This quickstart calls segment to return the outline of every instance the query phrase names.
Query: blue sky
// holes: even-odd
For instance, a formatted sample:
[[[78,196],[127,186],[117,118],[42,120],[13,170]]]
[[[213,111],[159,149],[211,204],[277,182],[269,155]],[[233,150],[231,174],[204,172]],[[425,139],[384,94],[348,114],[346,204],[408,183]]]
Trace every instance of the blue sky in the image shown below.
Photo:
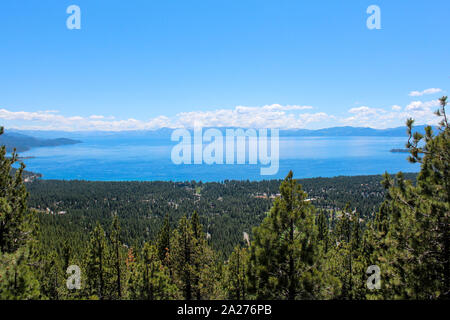
[[[412,1],[389,0],[353,1],[307,1],[167,0],[163,1],[1,0],[0,5],[0,123],[7,128],[77,130],[118,130],[199,125],[298,128],[317,128],[341,125],[388,127],[402,125],[406,116],[413,116],[421,123],[433,121],[432,110],[436,109],[436,99],[447,93],[450,86],[450,51],[448,15],[450,11],[450,0]],[[66,29],[66,8],[73,3],[81,8],[81,30]],[[369,30],[366,25],[368,5],[377,4],[381,10],[381,30]]]

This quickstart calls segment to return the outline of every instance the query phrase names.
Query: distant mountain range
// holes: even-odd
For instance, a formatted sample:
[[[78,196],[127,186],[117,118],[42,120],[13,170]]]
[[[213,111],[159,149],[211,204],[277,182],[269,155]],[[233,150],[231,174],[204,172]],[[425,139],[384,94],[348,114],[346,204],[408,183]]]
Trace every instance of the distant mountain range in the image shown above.
[[[0,145],[6,145],[7,152],[11,152],[15,147],[18,152],[26,151],[32,148],[39,147],[44,147],[65,145],[69,145],[79,143],[82,141],[65,138],[60,138],[46,139],[38,138],[20,133],[16,132],[6,131],[6,129],[4,134],[0,135]]]
[[[343,127],[334,127],[322,129],[314,130],[303,129],[293,130],[284,130],[280,131],[280,136],[327,136],[373,136],[396,137],[405,137],[407,133],[406,132],[406,126],[386,129],[376,129],[365,127],[357,127],[345,126]],[[415,131],[418,131],[422,133],[425,132],[425,125],[423,125],[414,127]]]
[[[27,151],[32,148],[57,146],[81,143],[83,139],[101,138],[103,140],[128,139],[140,139],[164,141],[169,141],[172,133],[174,129],[168,128],[162,128],[155,130],[145,130],[123,131],[116,132],[112,131],[76,131],[72,132],[64,131],[21,130],[11,129],[5,130],[4,134],[0,136],[0,145],[5,145],[9,153],[15,148],[19,152]],[[280,137],[346,137],[350,136],[391,137],[406,137],[406,129],[404,126],[395,128],[383,129],[376,129],[364,127],[354,127],[346,126],[344,127],[334,127],[316,130],[304,129],[280,130]],[[425,125],[415,126],[415,130],[424,133]],[[218,129],[224,134],[227,129],[238,129],[236,128],[227,128],[223,127]],[[203,128],[204,131],[209,128]],[[400,152],[396,149],[394,152]]]
[[[173,129],[169,128],[163,128],[155,130],[145,130],[123,131],[116,132],[112,131],[76,131],[72,132],[62,131],[17,130],[12,129],[7,130],[7,134],[13,135],[25,135],[29,138],[33,137],[38,140],[49,145],[53,143],[58,143],[55,145],[79,143],[71,139],[96,138],[104,138],[108,139],[125,138],[150,139],[155,140],[169,140]],[[406,126],[386,129],[376,129],[365,127],[357,127],[345,126],[343,127],[334,127],[316,130],[304,129],[280,130],[280,137],[299,137],[330,136],[335,137],[342,136],[371,136],[394,137],[406,137]],[[415,131],[424,132],[425,125],[415,126]],[[235,128],[227,128],[223,127],[218,129],[224,134],[226,129],[237,129]],[[0,142],[3,140],[0,135]],[[202,128],[205,130],[209,128]]]

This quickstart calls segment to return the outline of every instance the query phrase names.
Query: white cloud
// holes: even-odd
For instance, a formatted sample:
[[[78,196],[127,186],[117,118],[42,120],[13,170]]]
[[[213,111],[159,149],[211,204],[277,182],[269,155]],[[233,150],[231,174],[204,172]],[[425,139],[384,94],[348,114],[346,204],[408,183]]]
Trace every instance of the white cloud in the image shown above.
[[[347,112],[360,115],[373,115],[381,112],[381,113],[385,112],[384,110],[380,109],[371,108],[366,106],[360,106],[362,107],[358,107],[352,108]]]
[[[392,105],[391,110],[387,110],[379,108],[372,108],[365,106],[354,108],[348,110],[351,116],[340,119],[340,122],[345,125],[369,127],[382,129],[383,128],[395,127],[404,125],[407,118],[411,118],[415,119],[417,124],[436,124],[438,120],[434,113],[435,109],[439,104],[439,100],[424,101],[411,101],[404,109],[398,105]]]
[[[442,91],[442,89],[438,88],[431,88],[421,91],[411,91],[409,94],[409,96],[417,97],[418,96],[422,96],[424,95],[437,93]]]
[[[103,119],[106,118],[102,115],[92,115],[88,118],[93,119]]]
[[[405,110],[408,111],[429,111],[431,107],[435,107],[440,105],[438,104],[440,104],[438,99],[434,100],[428,101],[427,102],[417,101],[413,101],[409,104],[406,106]]]
[[[83,117],[77,116],[66,117],[62,115],[56,113],[59,111],[49,110],[33,112],[20,111],[16,112],[5,109],[0,109],[0,119],[8,120],[27,121],[31,121],[46,122],[60,124],[68,125],[72,123],[81,121],[85,120]]]
[[[388,113],[386,110],[378,108],[373,108],[365,106],[360,106],[362,107],[357,107],[349,109],[348,112],[352,114],[352,116],[345,118],[341,119],[341,122],[345,125],[355,126],[370,127],[378,127],[382,126],[383,121],[382,123],[381,119],[385,119]]]
[[[395,104],[389,108],[375,108],[363,105],[358,107],[349,108],[347,115],[340,116],[332,115],[322,112],[304,112],[314,107],[297,105],[282,105],[276,104],[260,106],[237,106],[231,109],[220,109],[208,111],[202,111],[182,112],[171,117],[163,115],[145,120],[131,118],[127,119],[116,119],[112,116],[107,116],[95,114],[85,117],[77,115],[64,116],[55,111],[50,110],[33,112],[21,111],[12,111],[5,109],[0,109],[0,118],[5,126],[23,129],[79,131],[88,130],[111,131],[134,130],[151,130],[165,127],[170,128],[191,128],[195,126],[210,127],[274,128],[287,129],[310,128],[320,128],[344,125],[378,128],[386,128],[404,125],[406,119],[410,117],[414,118],[418,124],[433,124],[438,122],[438,118],[433,113],[439,104],[439,100],[412,101],[404,107]]]
[[[263,110],[267,110],[269,111],[274,110],[285,111],[300,110],[304,110],[313,109],[313,107],[311,106],[290,105],[288,105],[284,106],[277,104],[273,104],[271,105],[267,105],[260,108]]]
[[[304,128],[309,123],[314,122],[318,122],[328,117],[325,113],[305,113],[301,114],[289,113],[285,111],[292,111],[312,109],[312,106],[283,106],[276,104],[259,107],[238,106],[233,109],[222,109],[211,111],[207,111],[185,112],[177,114],[177,118],[174,123],[174,127],[192,127],[196,125],[206,127],[235,127],[258,128]]]
[[[0,109],[0,119],[20,124],[19,129],[65,130],[69,131],[86,130],[118,131],[123,130],[148,130],[166,127],[172,128],[183,127],[191,128],[196,125],[206,127],[237,127],[260,128],[302,128],[311,123],[315,123],[334,118],[322,112],[314,113],[297,113],[303,110],[311,110],[313,106],[285,105],[273,104],[259,107],[238,106],[233,109],[221,109],[210,111],[182,112],[173,117],[159,116],[146,121],[137,119],[115,120],[114,117],[94,114],[87,117],[77,116],[64,116],[51,111],[28,112],[24,111],[12,111],[5,109]]]

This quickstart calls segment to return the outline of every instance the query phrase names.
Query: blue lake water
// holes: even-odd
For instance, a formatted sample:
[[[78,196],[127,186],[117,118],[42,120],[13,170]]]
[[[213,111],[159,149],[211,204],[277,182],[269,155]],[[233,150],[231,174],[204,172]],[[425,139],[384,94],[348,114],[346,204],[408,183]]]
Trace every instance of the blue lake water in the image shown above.
[[[284,178],[291,168],[296,178],[325,177],[344,175],[363,175],[388,173],[419,171],[419,166],[408,163],[406,153],[390,153],[391,148],[404,148],[406,137],[288,137],[280,139],[280,160],[278,174],[267,176],[260,175],[260,165],[219,165],[215,164],[211,165],[176,165],[171,162],[171,151],[176,142],[139,139],[84,138],[81,144],[53,147],[36,148],[19,154],[24,157],[31,156],[35,158],[24,160],[27,170],[43,174],[43,179],[71,179],[108,181],[119,180],[162,180],[185,181],[191,180],[212,181],[222,181],[228,179],[247,180],[256,180]]]

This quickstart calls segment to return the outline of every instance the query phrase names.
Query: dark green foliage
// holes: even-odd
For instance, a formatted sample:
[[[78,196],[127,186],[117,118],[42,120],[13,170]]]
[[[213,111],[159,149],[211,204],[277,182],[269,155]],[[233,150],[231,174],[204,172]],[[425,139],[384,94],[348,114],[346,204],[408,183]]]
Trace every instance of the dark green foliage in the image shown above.
[[[450,294],[450,183],[450,129],[448,125],[445,108],[447,103],[447,97],[440,98],[441,108],[435,113],[442,118],[436,136],[430,126],[425,128],[425,135],[412,131],[414,120],[408,119],[407,124],[409,139],[406,146],[410,152],[409,161],[421,163],[421,170],[417,178],[416,186],[405,178],[403,174],[399,173],[395,180],[386,175],[383,184],[388,190],[388,195],[370,229],[368,237],[373,239],[377,246],[372,246],[370,252],[371,261],[378,264],[385,274],[381,290],[372,294],[371,298],[400,299],[429,299],[448,298]]]
[[[109,255],[110,251],[108,245],[107,238],[105,232],[101,226],[97,224],[90,237],[86,268],[86,292],[91,297],[95,297],[99,299],[104,299],[109,297],[109,283],[110,279],[109,277],[111,273],[109,262],[110,258]]]
[[[120,240],[120,224],[117,215],[114,215],[112,224],[111,229],[111,236],[110,234],[111,245],[112,253],[111,251],[112,267],[112,294],[115,299],[122,299],[122,287],[124,263],[125,262],[122,244]]]
[[[293,178],[293,174],[291,171],[280,186],[281,197],[276,199],[271,210],[260,226],[254,229],[254,242],[251,247],[252,279],[252,288],[257,298],[268,299],[313,299],[319,297],[316,284],[320,282],[318,266],[319,259],[317,241],[317,233],[313,208],[307,200],[307,195]]]
[[[222,183],[203,183],[200,196],[195,195],[196,182],[103,182],[42,180],[26,184],[29,191],[29,206],[39,212],[38,217],[42,226],[41,231],[41,239],[45,248],[57,247],[59,252],[66,242],[73,250],[72,255],[80,259],[90,233],[98,220],[105,231],[109,230],[111,222],[111,211],[117,213],[121,226],[121,240],[123,244],[132,247],[142,247],[144,242],[158,242],[158,249],[161,255],[167,246],[167,240],[171,230],[176,227],[178,220],[184,215],[190,215],[196,210],[204,231],[210,235],[209,243],[223,260],[227,258],[237,244],[244,245],[242,235],[244,231],[251,236],[252,228],[259,225],[272,205],[275,196],[279,193],[280,181],[276,180],[255,182],[241,181],[226,181]],[[346,202],[351,202],[365,220],[374,216],[385,195],[384,189],[381,185],[382,176],[358,176],[353,177],[319,178],[298,180],[307,192],[311,200],[311,204],[325,213],[331,229],[335,221],[331,218],[345,207]],[[415,174],[405,174],[406,178],[415,180]]]
[[[18,162],[18,157],[14,150],[11,157],[6,157],[6,149],[4,145],[0,149],[0,299],[34,299],[39,297],[39,283],[32,269],[38,265],[33,253],[35,251],[32,237],[34,233],[35,222],[28,211],[27,204],[27,193],[23,181],[22,174],[25,166],[21,163],[19,169],[13,170],[12,166]],[[3,127],[0,127],[0,135],[3,134]]]
[[[226,266],[225,288],[229,299],[236,300],[244,300],[249,298],[249,279],[248,275],[249,271],[249,254],[247,248],[243,248],[236,246],[234,250],[231,254]]]
[[[172,283],[168,268],[160,261],[156,247],[148,243],[145,243],[137,262],[132,266],[130,266],[129,297],[130,299],[149,300],[157,300],[172,299],[177,297],[176,293],[177,293],[175,285]]]
[[[166,216],[163,225],[161,229],[158,234],[157,244],[158,256],[158,257],[162,263],[163,262],[166,266],[168,263],[168,259],[170,251],[170,237],[171,231],[170,227],[169,218],[167,214]]]
[[[194,284],[194,260],[198,259],[197,254],[195,251],[195,241],[191,223],[188,218],[185,216],[180,219],[178,228],[174,232],[172,244],[172,249],[170,253],[171,265],[173,269],[175,280],[179,289],[182,293],[184,299],[189,300],[193,299],[193,291],[198,288],[193,288]]]

